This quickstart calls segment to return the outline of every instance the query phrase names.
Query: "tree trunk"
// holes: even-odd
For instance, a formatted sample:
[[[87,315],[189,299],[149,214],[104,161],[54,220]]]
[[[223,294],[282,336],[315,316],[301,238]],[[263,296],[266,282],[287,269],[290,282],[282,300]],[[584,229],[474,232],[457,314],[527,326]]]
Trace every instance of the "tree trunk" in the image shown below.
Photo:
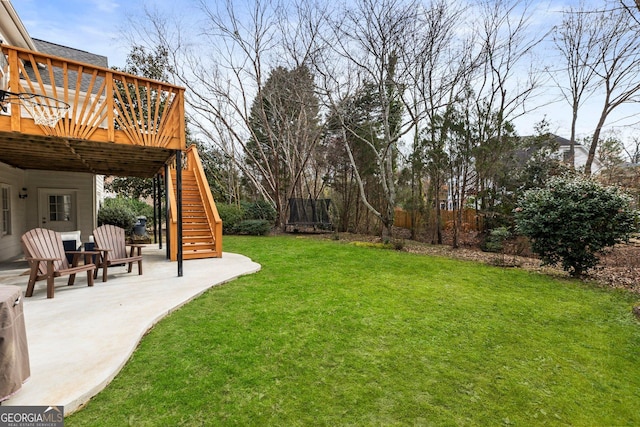
[[[594,159],[598,144],[601,131],[607,118],[607,114],[606,109],[603,109],[599,120],[593,135],[587,159],[584,169],[584,173],[588,176],[591,175],[592,169],[592,164]]]
[[[578,107],[577,102],[574,102],[572,115],[571,130],[570,140],[569,157],[569,163],[572,169],[576,168],[575,167],[575,141],[576,127],[578,112]]]

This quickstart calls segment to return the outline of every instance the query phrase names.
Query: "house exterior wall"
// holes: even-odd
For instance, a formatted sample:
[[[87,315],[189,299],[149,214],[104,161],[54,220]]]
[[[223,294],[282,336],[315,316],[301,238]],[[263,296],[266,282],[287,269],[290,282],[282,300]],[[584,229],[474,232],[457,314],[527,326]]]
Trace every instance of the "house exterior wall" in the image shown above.
[[[19,196],[23,187],[26,187],[25,179],[25,171],[0,163],[0,186],[5,186],[9,189],[10,201],[10,233],[0,235],[0,261],[11,259],[22,253],[20,242],[20,238],[26,229],[26,216],[28,199],[21,199]]]
[[[97,175],[95,176],[96,184],[96,212],[98,212],[105,199],[105,179],[104,175]]]
[[[96,179],[94,175],[82,173],[40,171],[31,170],[25,171],[0,163],[0,188],[4,187],[9,189],[10,203],[10,232],[6,234],[0,234],[0,262],[12,259],[22,254],[20,239],[23,234],[30,229],[47,225],[41,223],[38,195],[40,189],[65,189],[74,190],[76,197],[75,207],[77,214],[77,229],[81,231],[82,242],[88,242],[89,238],[96,226],[97,210],[97,200],[95,190]],[[26,198],[19,198],[20,193],[27,194]]]
[[[41,190],[58,189],[75,190],[76,196],[77,230],[81,231],[82,242],[88,242],[89,238],[96,226],[97,210],[97,203],[95,189],[96,179],[93,174],[70,172],[58,172],[34,170],[27,170],[26,175],[26,184],[29,196],[27,200],[26,230],[42,226],[46,228],[46,224],[42,224],[39,215],[38,195]]]
[[[8,190],[10,201],[10,231],[5,234],[4,207],[0,215],[1,224],[0,231],[0,262],[22,255],[20,239],[25,232],[36,227],[48,227],[41,217],[39,194],[49,190],[71,190],[75,195],[76,229],[81,231],[82,242],[89,242],[89,237],[96,226],[98,206],[103,195],[103,177],[85,173],[58,172],[18,169],[0,162],[0,188]],[[0,38],[3,43],[35,51],[47,52],[51,54],[97,65],[107,67],[108,62],[106,57],[43,41],[33,41],[10,2],[0,0]],[[2,190],[0,200],[7,194],[6,190]],[[82,97],[87,96],[86,92],[81,94]],[[50,82],[41,82],[42,85]]]
[[[576,169],[582,170],[586,164],[588,157],[588,152],[587,148],[581,145],[574,145],[574,164]],[[601,172],[602,166],[601,162],[599,161],[597,157],[594,157],[592,164],[592,174],[597,174]],[[562,160],[567,158],[570,148],[569,146],[563,145],[559,149],[560,154],[559,159]]]
[[[10,232],[6,234],[0,234],[0,262],[12,259],[23,254],[19,239],[28,230],[39,227],[47,228],[47,224],[41,222],[38,197],[40,190],[53,189],[65,189],[74,190],[76,197],[75,207],[77,215],[77,225],[76,229],[81,231],[81,236],[83,243],[88,242],[89,238],[96,226],[99,200],[96,194],[96,185],[98,180],[94,174],[67,172],[59,172],[32,170],[25,171],[0,163],[0,188],[4,187],[9,189],[10,201]],[[19,198],[20,193],[27,194],[26,198]]]

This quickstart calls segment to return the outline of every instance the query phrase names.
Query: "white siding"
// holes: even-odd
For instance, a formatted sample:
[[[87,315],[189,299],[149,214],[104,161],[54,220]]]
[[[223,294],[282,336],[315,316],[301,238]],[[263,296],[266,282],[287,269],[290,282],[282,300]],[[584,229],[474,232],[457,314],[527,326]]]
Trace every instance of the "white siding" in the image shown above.
[[[0,162],[0,183],[5,185],[10,189],[11,225],[11,229],[10,234],[4,235],[0,235],[0,260],[7,260],[15,257],[21,254],[20,238],[26,229],[26,212],[28,199],[20,199],[18,196],[22,188],[26,187],[25,182],[25,175],[24,171],[14,168]]]
[[[98,212],[100,207],[104,201],[105,197],[104,182],[104,175],[97,175],[95,176],[96,182],[96,212]]]
[[[581,145],[575,145],[574,148],[574,165],[577,170],[582,170],[587,162],[588,156],[588,152],[587,148]],[[602,167],[600,161],[596,158],[594,158],[592,164],[592,174],[597,174],[601,171]],[[569,151],[569,147],[564,145],[560,147],[560,153],[559,159],[561,160],[567,155]]]
[[[77,191],[77,218],[78,228],[81,232],[83,242],[87,242],[95,227],[96,223],[96,215],[95,178],[94,174],[69,172],[59,172],[31,170],[26,172],[29,193],[27,217],[26,222],[27,229],[30,229],[42,226],[38,212],[38,189],[68,189]]]

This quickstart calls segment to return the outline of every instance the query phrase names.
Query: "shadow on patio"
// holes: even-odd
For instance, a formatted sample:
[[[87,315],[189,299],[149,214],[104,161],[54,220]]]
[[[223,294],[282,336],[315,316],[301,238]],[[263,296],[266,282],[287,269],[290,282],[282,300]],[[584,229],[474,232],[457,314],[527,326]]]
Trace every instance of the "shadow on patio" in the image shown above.
[[[101,273],[92,288],[87,286],[86,275],[78,275],[74,286],[66,287],[67,277],[56,279],[55,299],[46,299],[46,281],[37,282],[33,297],[24,299],[24,313],[30,357],[31,377],[16,395],[1,403],[6,406],[27,405],[64,406],[66,415],[72,413],[106,386],[126,363],[142,337],[155,323],[174,310],[198,296],[211,287],[260,270],[260,265],[241,255],[224,252],[224,257],[185,261],[183,277],[176,277],[176,264],[166,260],[165,252],[152,245],[144,249],[143,276],[138,275],[136,265],[131,273],[126,273],[126,267],[110,267],[108,282],[102,283]],[[26,261],[17,261],[3,266],[0,272],[0,285],[19,285],[25,292],[28,277]]]

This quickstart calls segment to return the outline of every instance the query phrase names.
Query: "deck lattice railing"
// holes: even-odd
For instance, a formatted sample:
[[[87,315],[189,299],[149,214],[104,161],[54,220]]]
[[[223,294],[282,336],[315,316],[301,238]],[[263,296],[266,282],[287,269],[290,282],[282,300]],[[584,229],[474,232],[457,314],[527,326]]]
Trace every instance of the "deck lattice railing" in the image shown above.
[[[6,105],[0,115],[10,116],[10,131],[69,138],[173,149],[185,149],[184,88],[108,69],[2,44],[0,59],[0,89],[14,93],[26,92],[52,97],[69,104],[70,108],[62,119],[53,127],[35,124],[26,109],[16,101]]]

